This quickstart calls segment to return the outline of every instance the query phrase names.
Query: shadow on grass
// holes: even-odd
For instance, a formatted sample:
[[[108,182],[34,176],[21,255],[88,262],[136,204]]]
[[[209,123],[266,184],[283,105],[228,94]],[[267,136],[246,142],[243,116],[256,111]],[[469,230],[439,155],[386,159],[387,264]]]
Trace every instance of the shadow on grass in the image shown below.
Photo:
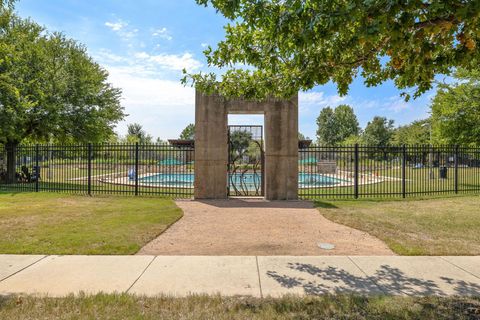
[[[339,207],[331,202],[323,201],[321,201],[317,200],[313,202],[315,207],[317,208],[321,208],[330,209],[338,208]]]
[[[23,191],[13,191],[1,190],[0,188],[0,195],[7,195],[14,196],[19,195],[23,193],[25,193],[25,191],[21,192]]]
[[[2,294],[4,295],[0,295],[0,309],[2,309],[10,300],[14,298],[14,296],[10,294]]]

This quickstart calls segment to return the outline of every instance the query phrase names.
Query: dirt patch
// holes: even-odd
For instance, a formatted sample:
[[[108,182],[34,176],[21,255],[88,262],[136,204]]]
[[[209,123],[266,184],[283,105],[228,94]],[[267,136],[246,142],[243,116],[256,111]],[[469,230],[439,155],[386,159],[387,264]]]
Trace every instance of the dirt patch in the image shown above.
[[[177,205],[184,211],[184,216],[164,233],[141,249],[138,254],[167,255],[393,255],[392,251],[383,242],[367,233],[332,222],[321,215],[310,202],[294,201],[290,202],[230,199],[232,200],[198,201],[176,201]],[[330,250],[323,250],[318,247],[318,243],[333,243],[336,249]]]

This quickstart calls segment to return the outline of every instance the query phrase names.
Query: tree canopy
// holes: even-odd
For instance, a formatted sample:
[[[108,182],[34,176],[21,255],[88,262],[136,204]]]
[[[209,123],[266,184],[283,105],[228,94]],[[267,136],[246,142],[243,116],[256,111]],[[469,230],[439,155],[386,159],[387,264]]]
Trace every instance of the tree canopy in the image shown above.
[[[435,141],[438,143],[451,144],[480,145],[480,71],[473,71],[459,70],[455,73],[456,81],[450,84],[440,83],[436,95],[432,101],[431,111],[432,113],[432,125]]]
[[[233,131],[230,136],[230,150],[234,155],[238,156],[243,154],[249,147],[252,140],[252,134],[251,132],[243,131]]]
[[[430,119],[422,120],[415,121],[407,125],[401,126],[396,128],[392,136],[392,143],[396,145],[404,145],[402,144],[411,145],[424,145],[432,143],[430,140]]]
[[[6,145],[7,157],[7,182],[12,183],[16,181],[16,146],[23,141],[48,142],[103,142],[113,135],[113,128],[125,115],[120,103],[121,90],[111,86],[107,81],[108,73],[87,55],[85,47],[59,33],[51,33],[31,20],[20,18],[13,13],[12,1],[1,1],[0,6],[0,144]]]
[[[1,9],[5,9],[7,8],[12,9],[13,7],[13,3],[14,5],[15,0],[0,0],[0,11]]]
[[[368,145],[379,146],[387,146],[391,144],[392,136],[394,132],[394,120],[389,120],[385,117],[375,116],[372,121],[368,122],[367,126],[365,128],[362,138],[363,142]]]
[[[322,109],[316,121],[317,123],[317,130],[316,132],[317,136],[317,140],[319,144],[325,144],[330,145],[334,143],[335,139],[335,135],[334,116],[334,112],[332,108],[328,106]]]
[[[19,18],[9,9],[0,9],[1,18],[0,37],[0,143],[15,145],[27,139],[38,141],[52,141],[100,142],[108,138],[113,132],[114,125],[125,116],[120,103],[121,91],[111,86],[107,81],[108,73],[87,55],[85,47],[59,33],[51,33],[32,21]]]
[[[360,131],[359,123],[352,107],[348,105],[339,105],[334,109],[327,107],[322,110],[317,120],[318,129],[317,130],[317,139],[320,144],[331,145],[337,145],[341,143],[350,136],[355,136],[359,135]]]
[[[183,129],[180,135],[180,139],[186,140],[190,140],[195,139],[195,125],[193,124],[189,124]]]
[[[152,143],[153,139],[152,135],[147,134],[142,125],[137,123],[127,124],[127,134],[126,139],[127,143],[136,143],[145,144]]]
[[[217,93],[227,96],[243,96],[261,99],[268,96],[291,97],[299,91],[309,89],[333,81],[342,95],[346,94],[351,83],[356,76],[361,75],[367,86],[375,86],[391,78],[399,89],[403,89],[407,100],[412,93],[415,98],[431,88],[436,74],[447,74],[455,67],[475,68],[479,61],[480,2],[476,0],[416,0],[412,1],[380,0],[369,1],[351,0],[334,1],[328,0],[305,1],[301,0],[196,0],[199,5],[211,5],[232,22],[225,26],[225,40],[221,41],[215,49],[209,47],[205,52],[209,66],[228,69],[219,77],[214,73],[186,74],[183,82],[192,84],[202,91],[209,93]]]

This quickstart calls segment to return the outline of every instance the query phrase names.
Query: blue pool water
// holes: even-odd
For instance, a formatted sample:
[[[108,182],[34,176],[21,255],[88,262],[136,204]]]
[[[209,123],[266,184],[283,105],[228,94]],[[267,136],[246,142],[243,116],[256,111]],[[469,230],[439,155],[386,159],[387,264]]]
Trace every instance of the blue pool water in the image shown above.
[[[158,184],[159,186],[172,187],[192,188],[194,181],[194,173],[180,173],[176,174],[166,173],[160,173],[140,178],[138,182],[148,184]],[[349,181],[319,174],[307,173],[299,173],[299,188],[304,188],[328,186],[336,185],[343,182],[347,182]],[[229,178],[231,186],[234,183],[236,186],[240,186],[243,179],[243,184],[249,189],[255,189],[255,185],[260,185],[261,181],[261,174],[246,173],[244,174],[235,174]]]

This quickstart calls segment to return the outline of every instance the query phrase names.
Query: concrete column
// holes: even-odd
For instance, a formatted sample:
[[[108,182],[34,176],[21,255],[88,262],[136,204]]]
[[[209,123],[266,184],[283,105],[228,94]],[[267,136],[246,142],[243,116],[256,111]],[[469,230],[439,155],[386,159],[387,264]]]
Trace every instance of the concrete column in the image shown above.
[[[298,200],[298,95],[289,100],[281,100],[271,99],[263,102],[249,101],[238,99],[227,101],[218,96],[206,96],[197,91],[196,95],[195,134],[195,185],[194,198],[199,199],[227,199],[228,131],[227,125],[228,119],[228,113],[244,113],[265,114],[265,198],[269,200]]]
[[[291,99],[283,101],[270,101],[265,106],[265,198],[268,200],[294,200],[298,199],[298,95]]]
[[[227,199],[227,176],[228,154],[228,145],[227,128],[228,116],[224,101],[224,99],[218,96],[206,96],[199,92],[196,92],[195,131],[195,184],[194,195],[195,199]]]

